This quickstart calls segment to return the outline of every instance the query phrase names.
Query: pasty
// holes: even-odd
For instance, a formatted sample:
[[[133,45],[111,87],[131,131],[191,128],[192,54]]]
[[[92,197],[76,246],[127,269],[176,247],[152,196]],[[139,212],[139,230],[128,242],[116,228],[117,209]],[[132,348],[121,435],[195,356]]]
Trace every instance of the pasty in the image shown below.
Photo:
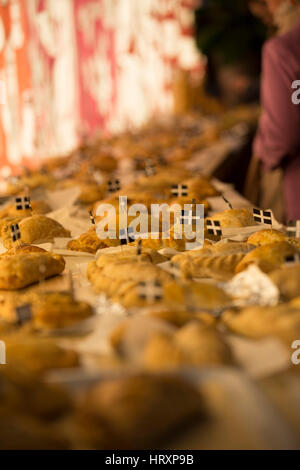
[[[248,243],[255,245],[263,245],[272,243],[276,242],[287,241],[287,238],[285,234],[277,230],[275,230],[268,229],[264,230],[258,231],[252,234],[248,239]]]
[[[177,256],[175,256],[173,262],[175,266],[179,266],[181,275],[185,278],[211,278],[222,281],[230,279],[234,274],[237,266],[245,256],[243,253],[235,253],[228,255],[202,256],[189,258],[188,256],[184,257],[176,262]]]
[[[87,392],[80,406],[77,418],[77,438],[80,443],[79,448],[102,449],[145,449],[162,447],[168,438],[173,434],[175,429],[192,424],[197,417],[201,419],[206,414],[201,395],[194,386],[178,377],[152,375],[139,375],[126,378],[122,378],[100,383]]]
[[[222,319],[223,321],[230,330],[238,334],[253,338],[263,338],[269,336],[276,336],[288,342],[292,341],[300,337],[300,310],[299,306],[292,306],[288,304],[283,304],[273,307],[260,307],[258,306],[245,308],[238,312],[231,310],[223,314]]]
[[[296,264],[291,266],[283,266],[279,269],[277,269],[269,274],[269,276],[272,281],[278,288],[280,292],[283,299],[288,300],[292,299],[300,295],[300,264]]]
[[[30,303],[32,315],[31,323],[35,329],[56,329],[68,327],[92,316],[94,311],[91,306],[85,302],[80,301],[76,299],[67,291],[56,292],[44,291],[37,291],[16,295],[15,293],[8,296],[3,296],[2,302],[0,296],[1,313],[1,317],[8,322],[17,322],[16,308]]]
[[[209,218],[210,220],[219,221],[222,228],[234,228],[250,226],[257,225],[253,218],[253,214],[247,209],[228,209],[222,212],[217,213],[210,217]]]
[[[48,242],[53,242],[55,238],[68,238],[71,236],[70,231],[65,229],[61,224],[54,220],[43,215],[34,215],[34,216],[25,218],[19,222],[19,225],[21,236],[20,242],[30,244]],[[11,248],[14,244],[11,235],[11,225],[16,222],[8,222],[1,226],[1,236],[3,243],[6,248]]]
[[[255,249],[246,255],[238,265],[237,264],[236,271],[237,273],[242,271],[247,268],[250,264],[255,263],[263,271],[267,273],[280,267],[285,262],[285,258],[294,254],[298,252],[297,248],[292,245],[286,241],[282,241],[260,246]]]
[[[44,265],[44,271],[43,275],[44,279],[60,274],[64,271],[65,266],[65,262],[62,256],[49,253],[24,253],[0,258],[0,289],[7,290],[15,290],[20,289],[37,282],[41,279],[40,267]]]
[[[20,217],[24,218],[29,216],[32,214],[45,214],[51,211],[51,210],[50,206],[44,201],[39,200],[35,201],[31,201],[31,210],[29,209],[17,210],[15,204],[10,204],[0,211],[0,218],[13,217]]]
[[[42,338],[37,338],[32,336],[26,337],[17,335],[6,339],[6,354],[10,365],[27,371],[36,374],[40,374],[49,370],[54,369],[69,368],[79,366],[79,358],[77,353],[70,349],[65,349],[58,345],[55,341]]]
[[[97,235],[95,227],[93,225],[87,232],[82,234],[79,238],[72,240],[68,241],[67,248],[70,250],[95,254],[98,250],[107,247],[106,240],[100,240]]]
[[[144,363],[146,367],[152,370],[171,369],[178,367],[189,366],[208,366],[232,364],[233,360],[230,349],[216,329],[202,325],[200,322],[194,322],[189,323],[172,334],[170,333],[158,333],[153,335],[146,346],[143,357]]]

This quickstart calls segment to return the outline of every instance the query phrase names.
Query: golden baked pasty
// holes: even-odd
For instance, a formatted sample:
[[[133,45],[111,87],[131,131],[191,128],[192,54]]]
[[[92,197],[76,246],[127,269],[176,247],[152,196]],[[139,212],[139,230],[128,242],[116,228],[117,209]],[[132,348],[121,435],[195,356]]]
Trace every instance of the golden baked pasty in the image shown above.
[[[201,394],[194,386],[180,378],[175,376],[140,375],[132,377],[116,379],[98,384],[85,394],[77,414],[76,432],[79,448],[94,449],[145,449],[161,447],[166,443],[167,439],[173,437],[174,430],[193,423],[196,418],[201,419],[206,414]],[[109,436],[109,439],[104,439],[105,434]]]
[[[208,366],[232,364],[233,360],[230,349],[216,329],[204,325],[199,322],[194,321],[189,323],[181,328],[173,334],[160,332],[153,335],[146,346],[143,357],[143,361],[146,367],[152,370],[156,370],[167,369],[186,366]]]
[[[28,217],[20,221],[19,225],[21,236],[20,242],[30,244],[36,243],[53,242],[55,238],[68,238],[71,236],[70,231],[65,229],[61,224],[54,220],[43,215],[33,215],[32,217]],[[11,248],[14,244],[11,235],[11,225],[14,223],[9,222],[4,225],[2,225],[0,234],[4,245],[7,248]]]
[[[30,175],[21,177],[16,183],[7,183],[7,187],[5,193],[8,195],[16,195],[22,193],[26,187],[31,190],[41,187],[42,188],[50,189],[54,189],[56,184],[55,179],[51,175],[38,172]]]
[[[279,289],[280,293],[284,300],[290,300],[300,295],[300,264],[296,264],[291,266],[282,266],[281,268],[271,272],[269,276],[272,281]]]
[[[121,287],[121,294],[112,297],[116,302],[120,302],[123,306],[128,308],[135,307],[143,307],[153,305],[162,306],[175,309],[188,309],[192,311],[206,310],[219,312],[231,305],[231,300],[227,294],[220,288],[210,283],[191,282],[183,284],[180,284],[175,281],[163,283],[162,299],[149,298],[145,299],[140,297],[140,290],[139,285],[128,285],[123,291]]]
[[[50,426],[46,423],[19,412],[0,408],[0,450],[8,451],[33,450],[38,450],[42,451],[47,450],[65,450],[70,448],[70,443],[59,426]]]
[[[190,258],[186,257],[179,262],[180,271],[183,278],[211,278],[222,281],[232,278],[235,272],[237,266],[245,256],[243,253],[235,253],[230,255],[218,256],[219,255],[211,256],[202,256]],[[174,260],[174,265],[177,267],[176,256]]]
[[[40,253],[46,253],[48,252],[44,249],[34,245],[22,244],[18,245],[17,243],[14,247],[9,249],[5,252],[0,255],[0,258],[11,256],[13,256],[17,254]]]
[[[111,155],[96,152],[88,162],[88,165],[90,165],[99,171],[108,172],[108,173],[116,171],[116,170],[118,166],[118,162],[116,158],[115,158]]]
[[[247,268],[250,264],[254,263],[263,271],[267,273],[280,267],[285,261],[286,257],[296,254],[299,250],[287,241],[282,241],[260,246],[255,249],[246,255],[238,265],[237,264],[236,271],[237,273],[242,271]]]
[[[75,299],[71,293],[66,291],[59,291],[55,292],[38,290],[34,292],[20,293],[19,295],[13,294],[4,297],[2,301],[0,296],[1,311],[0,316],[5,320],[9,322],[15,322],[18,320],[16,311],[16,307],[20,307],[24,305],[30,304],[32,316],[31,323],[34,328],[47,330],[65,328],[73,325],[92,316],[93,314],[93,309],[88,303]]]
[[[271,229],[268,229],[264,230],[258,231],[252,234],[248,239],[248,243],[255,245],[263,245],[272,243],[276,242],[287,241],[287,237],[284,233],[277,230]]]
[[[203,248],[198,250],[187,251],[174,256],[172,260],[173,265],[178,269],[183,278],[213,278],[221,281],[230,279],[235,274],[235,269],[238,264],[248,252],[255,248],[253,244],[229,242],[227,243],[205,244]]]
[[[222,317],[223,321],[230,330],[238,334],[253,338],[262,338],[270,336],[275,336],[280,338],[285,341],[290,342],[300,337],[300,310],[299,306],[293,306],[289,304],[282,304],[274,307],[263,307],[257,306],[244,308],[239,312],[232,310],[225,312]]]
[[[76,239],[69,241],[67,245],[67,249],[74,251],[85,252],[94,254],[100,249],[107,247],[105,240],[100,240],[97,235],[96,230],[93,225],[88,231],[82,234]]]
[[[131,246],[124,246],[120,252],[110,253],[101,253],[98,257],[96,263],[98,267],[101,267],[111,263],[120,262],[122,263],[127,262],[150,262],[154,264],[158,264],[167,261],[167,258],[156,251],[146,248],[141,247],[141,253],[138,255],[136,252],[136,248]]]
[[[13,217],[24,217],[24,218],[29,216],[32,214],[45,214],[51,211],[51,209],[49,205],[44,201],[39,200],[33,201],[35,200],[31,201],[31,209],[29,209],[17,210],[15,204],[10,204],[0,211],[0,218]]]
[[[219,221],[222,228],[234,228],[250,226],[256,225],[258,224],[254,221],[253,214],[247,209],[228,209],[222,212],[217,213],[210,217],[209,218],[210,220]]]
[[[0,374],[0,450],[23,450],[68,449],[70,446],[69,440],[66,436],[60,420],[65,419],[71,410],[71,400],[67,392],[56,386],[46,384],[35,375],[30,374],[28,369],[12,367],[9,363],[4,367],[1,367]]]
[[[41,277],[40,268],[42,265],[44,268],[43,278],[45,279],[63,273],[65,266],[65,262],[62,256],[49,253],[24,253],[0,258],[0,289],[7,290],[17,290],[40,281]]]
[[[65,349],[58,345],[55,341],[31,336],[26,337],[17,335],[6,338],[6,351],[7,359],[12,366],[23,369],[33,374],[40,374],[53,369],[58,369],[75,367],[79,365],[79,358],[77,353],[70,349]]]

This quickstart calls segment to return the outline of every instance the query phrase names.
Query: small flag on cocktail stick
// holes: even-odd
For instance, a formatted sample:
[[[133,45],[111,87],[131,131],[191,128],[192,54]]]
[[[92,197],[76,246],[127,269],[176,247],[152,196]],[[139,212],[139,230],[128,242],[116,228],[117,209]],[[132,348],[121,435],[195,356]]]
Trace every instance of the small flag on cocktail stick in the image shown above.
[[[15,200],[16,211],[27,210],[32,210],[31,201],[29,196],[26,196],[22,197],[16,197]]]
[[[126,245],[135,241],[133,230],[132,226],[131,228],[130,226],[127,230],[125,229],[121,229],[119,233],[120,244],[122,245]]]
[[[291,265],[298,264],[300,263],[300,255],[299,253],[295,253],[297,254],[290,255],[285,258],[285,262],[287,265]]]
[[[229,207],[231,209],[233,209],[233,207],[231,203],[229,203],[231,202],[227,200],[223,194],[222,197],[224,201]]]
[[[28,322],[31,321],[32,317],[32,309],[31,304],[28,303],[18,307],[16,307],[16,312],[17,322],[19,326],[22,326],[23,324]]]
[[[120,182],[117,178],[116,180],[112,180],[108,182],[108,191],[109,193],[113,193],[119,191],[121,188]]]
[[[207,227],[207,230],[210,235],[222,236],[222,231],[220,221],[215,220],[207,219],[206,223]]]
[[[90,212],[89,210],[90,218],[92,225],[96,225],[95,219],[91,210]]]
[[[171,195],[175,196],[176,197],[184,197],[188,196],[188,187],[187,185],[179,184],[177,185],[173,185],[171,189]]]
[[[148,303],[153,303],[153,302],[161,300],[163,297],[163,290],[161,285],[160,282],[156,281],[150,281],[146,282],[140,282],[138,286],[138,294],[140,298],[140,299],[144,300]]]
[[[171,262],[171,274],[174,280],[180,277],[181,277],[181,272],[179,266],[175,263]]]
[[[300,220],[296,220],[298,221],[290,221],[288,225],[287,231],[287,235],[292,238],[300,238]]]
[[[255,221],[261,224],[270,225],[272,228],[273,222],[272,212],[267,210],[262,210],[254,208],[253,209],[253,217]]]
[[[197,223],[197,220],[201,220],[201,217],[197,215],[197,212],[192,210],[187,211],[183,210],[181,212],[181,216],[179,217],[180,223],[180,224],[184,225],[188,225],[192,226]]]
[[[10,226],[11,231],[11,235],[13,243],[14,243],[20,240],[21,238],[21,234],[19,226],[19,224],[14,224]]]

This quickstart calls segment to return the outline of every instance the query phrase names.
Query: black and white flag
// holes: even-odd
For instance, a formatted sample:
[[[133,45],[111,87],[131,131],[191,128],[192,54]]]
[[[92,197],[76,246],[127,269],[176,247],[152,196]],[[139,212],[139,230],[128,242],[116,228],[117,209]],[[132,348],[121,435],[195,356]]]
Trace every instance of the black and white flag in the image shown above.
[[[267,211],[254,208],[253,209],[253,217],[255,221],[261,224],[269,225],[272,226],[273,222],[272,212],[271,211]]]
[[[21,234],[20,229],[18,224],[14,224],[10,226],[11,230],[11,235],[13,242],[20,240],[21,236]]]
[[[285,258],[285,263],[288,265],[299,264],[300,262],[300,254],[298,253],[296,254],[290,255]]]
[[[187,185],[179,184],[177,185],[173,185],[171,189],[171,192],[172,196],[179,197],[184,197],[188,196],[188,187]]]
[[[135,239],[133,229],[134,228],[130,227],[126,230],[127,229],[121,229],[119,233],[119,237],[121,245],[127,245],[127,244],[135,241]]]
[[[290,221],[288,225],[287,233],[289,237],[294,238],[300,238],[300,220],[296,220],[298,221]]]
[[[29,196],[24,196],[26,197],[16,197],[15,200],[16,209],[19,211],[20,210],[30,210],[32,209],[31,205],[31,201]]]
[[[153,302],[161,300],[163,297],[163,290],[161,285],[158,281],[154,281],[154,282],[149,281],[147,282],[140,282],[138,286],[138,293],[140,298],[144,300],[148,303],[153,303]]]
[[[222,231],[220,221],[215,220],[207,219],[206,223],[207,227],[208,234],[218,236],[222,236]]]
[[[201,217],[197,215],[197,212],[192,210],[187,210],[189,211],[182,210],[181,213],[180,220],[180,224],[185,225],[192,226],[202,219],[201,218]]]
[[[108,182],[108,191],[109,193],[113,193],[119,191],[121,188],[120,182],[117,178],[116,180],[112,180]]]
[[[27,322],[31,321],[32,317],[32,311],[31,304],[24,304],[24,305],[17,307],[16,306],[16,311],[17,321],[19,325],[22,325]]]

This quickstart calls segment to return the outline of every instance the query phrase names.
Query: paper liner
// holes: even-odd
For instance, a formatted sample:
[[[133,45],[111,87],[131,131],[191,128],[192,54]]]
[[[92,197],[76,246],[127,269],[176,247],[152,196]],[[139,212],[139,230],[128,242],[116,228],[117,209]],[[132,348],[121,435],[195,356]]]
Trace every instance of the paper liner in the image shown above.
[[[290,368],[291,364],[291,353],[285,345],[277,338],[267,338],[259,340],[254,340],[230,334],[231,335],[226,335],[226,339],[229,343],[231,347],[235,357],[239,364],[248,375],[255,379],[259,379],[279,373]]]
[[[52,211],[56,211],[62,207],[62,201],[64,207],[69,208],[73,206],[77,200],[80,194],[80,188],[77,186],[69,188],[60,190],[51,191],[49,190],[45,190],[45,202],[47,202],[52,209]]]

